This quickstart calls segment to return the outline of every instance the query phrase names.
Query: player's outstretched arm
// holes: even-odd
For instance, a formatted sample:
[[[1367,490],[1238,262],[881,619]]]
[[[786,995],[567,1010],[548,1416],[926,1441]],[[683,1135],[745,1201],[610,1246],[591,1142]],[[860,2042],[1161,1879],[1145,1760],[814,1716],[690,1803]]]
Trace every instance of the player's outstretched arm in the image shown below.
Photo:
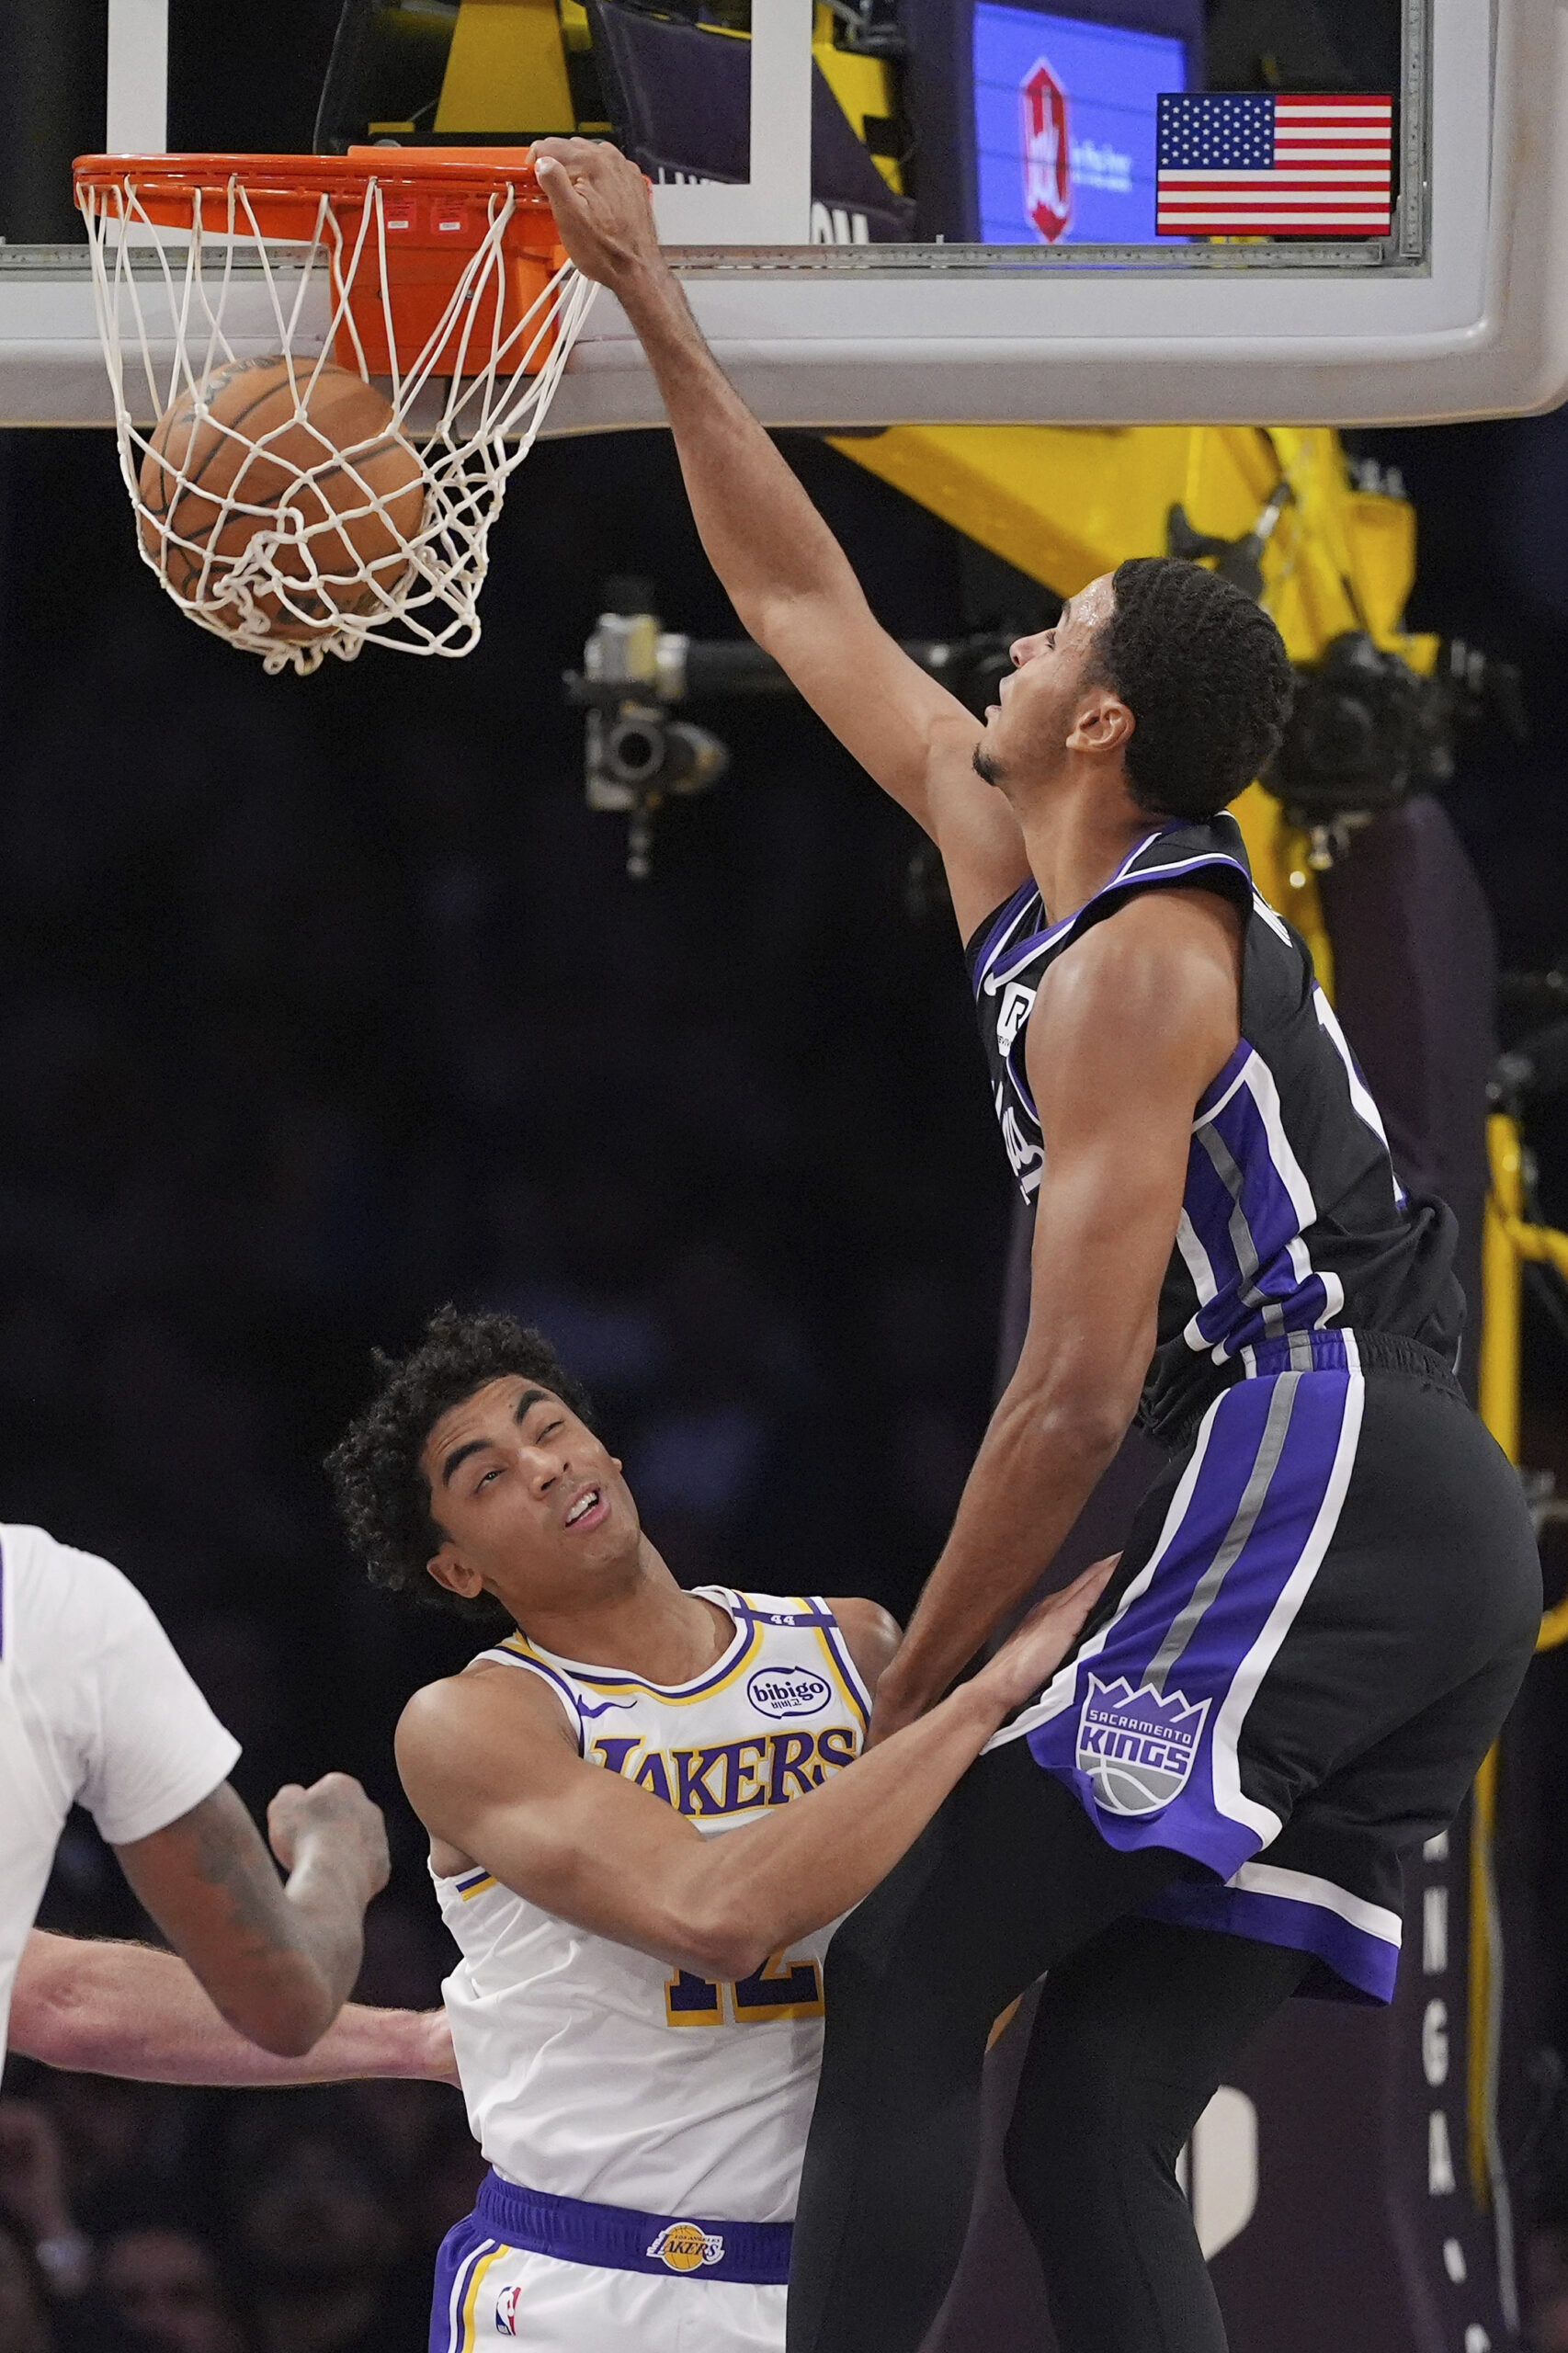
[[[263,2088],[375,2078],[456,2081],[450,2037],[444,2011],[418,2012],[347,2005],[324,2035],[301,2058],[273,2055],[227,2024],[187,1966],[170,1953],[139,1944],[60,1937],[35,1929],[24,1947],[14,1988],[9,2030],[10,2050],[56,2068],[168,2084]]]
[[[290,1875],[283,1884],[249,1814],[227,1782],[167,1827],[115,1850],[140,1901],[234,2029],[275,2054],[301,2056],[326,2032],[359,1974],[364,1909],[389,1875],[381,1813],[351,1777],[333,1773],[306,1790],[290,1786],[279,1791],[268,1812],[272,1849]]]
[[[1142,894],[1093,929],[1046,978],[1030,1018],[1026,1061],[1046,1144],[1033,1246],[1029,1327],[1016,1372],[997,1406],[963,1493],[951,1534],[879,1690],[871,1733],[879,1741],[937,1701],[1008,1610],[1045,1571],[1120,1443],[1135,1410],[1154,1346],[1159,1292],[1177,1232],[1196,1104],[1239,1040],[1234,915],[1216,898],[1197,891]]]
[[[535,143],[533,156],[566,248],[584,272],[613,291],[641,337],[665,404],[702,543],[744,627],[775,658],[845,746],[931,835],[942,852],[958,917],[966,935],[1023,881],[1028,870],[1017,824],[1003,798],[983,783],[971,767],[978,724],[961,704],[918,667],[876,621],[844,552],[779,453],[717,365],[659,248],[643,176],[613,148],[589,141],[551,139]]]
[[[675,1965],[729,1979],[745,1976],[796,1939],[826,1925],[867,1894],[903,1856],[1006,1715],[1048,1679],[1075,1638],[1112,1565],[1103,1562],[1034,1612],[977,1676],[923,1719],[817,1788],[722,1837],[708,1839],[662,1799],[580,1757],[558,1703],[545,1688],[502,1666],[481,1666],[415,1695],[399,1725],[396,1752],[406,1790],[435,1841],[465,1864],[472,1861],[551,1914]]]

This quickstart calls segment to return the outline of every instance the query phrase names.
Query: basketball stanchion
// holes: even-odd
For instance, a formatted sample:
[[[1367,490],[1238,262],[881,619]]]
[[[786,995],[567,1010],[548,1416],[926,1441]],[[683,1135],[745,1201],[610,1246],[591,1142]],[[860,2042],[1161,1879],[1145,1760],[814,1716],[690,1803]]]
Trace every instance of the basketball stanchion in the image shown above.
[[[278,671],[313,672],[328,654],[350,660],[369,642],[408,653],[460,656],[477,642],[490,536],[509,477],[537,438],[595,291],[566,258],[526,150],[368,148],[340,157],[195,154],[82,157],[74,166],[76,199],[86,224],[99,328],[112,390],[121,472],[135,511],[142,555],[190,619]]]

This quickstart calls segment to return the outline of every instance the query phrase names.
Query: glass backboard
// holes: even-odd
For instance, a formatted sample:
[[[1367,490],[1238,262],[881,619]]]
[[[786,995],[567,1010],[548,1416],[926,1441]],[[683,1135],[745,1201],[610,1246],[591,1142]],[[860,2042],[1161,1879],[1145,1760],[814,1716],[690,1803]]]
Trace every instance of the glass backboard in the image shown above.
[[[497,145],[563,130],[613,138],[642,164],[699,314],[749,396],[772,421],[849,426],[903,421],[1095,421],[1269,416],[1339,422],[1490,413],[1551,404],[1568,388],[1568,337],[1551,295],[1554,224],[1568,212],[1559,0],[1521,0],[1495,14],[1478,0],[689,0],[658,8],[617,0],[300,0],[257,20],[195,0],[47,0],[0,23],[0,420],[108,421],[68,165],[84,150],[332,151],[357,142]],[[599,297],[556,406],[555,430],[658,422],[651,381],[615,304]]]

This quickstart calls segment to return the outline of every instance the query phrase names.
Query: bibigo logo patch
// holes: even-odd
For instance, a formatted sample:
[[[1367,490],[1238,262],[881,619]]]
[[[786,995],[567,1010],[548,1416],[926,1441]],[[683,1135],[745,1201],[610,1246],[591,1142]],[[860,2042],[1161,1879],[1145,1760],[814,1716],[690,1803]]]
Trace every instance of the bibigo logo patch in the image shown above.
[[[1077,1767],[1092,1782],[1096,1802],[1105,1812],[1129,1818],[1156,1813],[1179,1796],[1192,1772],[1210,1700],[1190,1703],[1181,1692],[1158,1693],[1147,1683],[1135,1691],[1125,1677],[1104,1684],[1090,1672],[1075,1746]]]
[[[812,1715],[821,1711],[832,1698],[832,1686],[824,1677],[802,1667],[790,1665],[756,1671],[750,1678],[746,1688],[753,1705],[761,1712],[774,1719]]]
[[[722,2235],[707,2234],[697,2224],[689,2222],[674,2222],[663,2228],[646,2251],[648,2257],[660,2259],[673,2273],[689,2274],[703,2267],[716,2265],[723,2259],[724,2245]]]

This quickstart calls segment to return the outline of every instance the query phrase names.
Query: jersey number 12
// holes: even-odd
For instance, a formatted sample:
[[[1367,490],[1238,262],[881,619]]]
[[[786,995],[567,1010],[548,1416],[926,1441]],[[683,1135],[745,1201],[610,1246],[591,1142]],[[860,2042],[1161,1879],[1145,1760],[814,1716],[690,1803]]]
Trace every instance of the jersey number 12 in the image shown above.
[[[824,2005],[821,1973],[816,1962],[809,1959],[790,1964],[787,1955],[772,1955],[752,1974],[728,1985],[734,2018],[741,2025],[782,2018],[802,2018],[823,2016]],[[666,2020],[673,2026],[719,2026],[725,2023],[724,1985],[683,1970],[666,1984]]]

